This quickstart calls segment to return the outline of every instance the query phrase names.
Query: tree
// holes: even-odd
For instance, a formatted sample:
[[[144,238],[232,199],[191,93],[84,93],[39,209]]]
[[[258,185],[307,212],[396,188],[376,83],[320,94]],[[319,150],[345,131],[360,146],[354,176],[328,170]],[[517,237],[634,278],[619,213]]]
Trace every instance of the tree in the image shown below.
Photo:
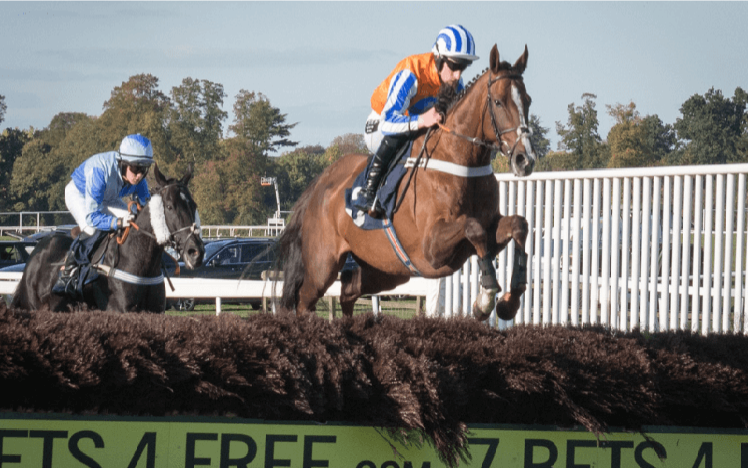
[[[111,94],[110,99],[103,104],[104,112],[96,123],[100,133],[101,147],[98,151],[106,151],[118,148],[123,137],[130,134],[139,133],[149,138],[153,146],[155,159],[159,162],[168,164],[174,161],[174,155],[170,148],[167,130],[167,124],[170,108],[170,101],[168,97],[158,90],[158,78],[148,74],[133,75],[119,87],[115,87]]]
[[[233,108],[234,112],[234,124],[228,128],[237,136],[247,141],[254,153],[266,156],[271,151],[275,151],[282,147],[293,147],[299,143],[286,138],[290,135],[290,131],[296,124],[286,124],[286,114],[282,114],[278,108],[272,106],[267,98],[262,93],[248,92],[242,88],[236,97],[236,101]]]
[[[301,195],[316,177],[321,174],[328,165],[324,157],[326,153],[321,147],[306,147],[283,155],[275,160],[270,170],[278,180],[279,190],[282,195],[280,207],[284,210],[290,210]]]
[[[170,140],[174,153],[183,161],[195,164],[215,158],[219,150],[219,143],[222,137],[222,121],[226,119],[229,114],[221,109],[223,105],[223,99],[226,95],[222,85],[205,80],[195,80],[190,77],[183,79],[181,86],[173,87],[171,91],[171,104],[169,124]]]
[[[530,139],[533,149],[538,159],[543,159],[550,150],[550,141],[547,137],[549,130],[549,128],[542,127],[540,119],[536,114],[530,114],[529,126],[532,132]]]
[[[324,157],[327,165],[331,164],[336,160],[345,155],[350,154],[362,154],[367,155],[369,152],[363,134],[348,133],[341,136],[335,137],[325,152],[325,156]]]
[[[0,211],[7,211],[11,209],[14,203],[14,198],[9,189],[13,171],[13,166],[17,158],[21,156],[24,145],[33,137],[29,132],[16,129],[6,129],[0,136]]]
[[[95,119],[81,113],[60,113],[55,116],[49,126],[35,134],[24,146],[21,154],[14,162],[10,184],[11,194],[15,197],[14,210],[34,210],[38,211],[59,210],[66,210],[64,199],[64,187],[69,181],[70,173],[86,158],[98,152],[99,142]]]
[[[715,90],[712,86],[704,96],[695,95],[690,98],[682,105],[681,110],[682,117],[677,119],[674,126],[679,139],[683,142],[685,148],[684,155],[684,160],[693,164],[723,164],[729,162],[737,162],[741,160],[739,150],[744,137],[746,100],[745,93],[740,87],[736,89],[733,100],[725,98],[720,90]]]
[[[0,124],[4,121],[4,117],[7,110],[7,106],[5,103],[5,96],[1,95],[0,96]]]
[[[605,153],[601,139],[598,133],[598,121],[595,103],[596,95],[587,93],[582,95],[583,105],[575,108],[574,103],[568,105],[569,117],[566,126],[556,121],[556,130],[561,139],[558,146],[560,150],[564,150],[571,153],[576,159],[576,169],[605,167]]]
[[[615,119],[616,123],[611,129],[607,139],[611,154],[607,167],[636,167],[647,166],[650,158],[649,152],[646,146],[646,136],[644,132],[644,128],[641,124],[642,120],[634,103],[630,101],[629,105],[618,104],[614,106],[606,105],[609,114]]]

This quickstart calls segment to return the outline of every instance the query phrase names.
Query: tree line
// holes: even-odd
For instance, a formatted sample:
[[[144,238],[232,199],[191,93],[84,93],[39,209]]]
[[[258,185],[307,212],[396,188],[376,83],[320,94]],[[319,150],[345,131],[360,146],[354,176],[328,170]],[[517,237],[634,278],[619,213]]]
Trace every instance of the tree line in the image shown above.
[[[348,134],[336,137],[327,148],[318,145],[301,147],[290,136],[296,123],[287,123],[285,115],[261,93],[242,89],[234,98],[232,122],[224,133],[224,124],[230,115],[222,110],[226,96],[222,84],[187,77],[167,94],[159,90],[158,79],[150,74],[138,74],[113,89],[99,117],[79,113],[58,113],[44,129],[5,129],[0,136],[0,211],[65,211],[64,189],[73,170],[88,157],[99,152],[115,150],[125,135],[138,132],[151,139],[160,169],[170,176],[181,176],[189,164],[195,168],[191,188],[204,224],[264,225],[276,209],[275,190],[260,185],[261,177],[276,177],[281,195],[281,210],[289,211],[310,181],[345,153],[367,152],[362,134]],[[538,157],[536,171],[574,170],[610,167],[640,167],[670,165],[748,162],[748,94],[738,87],[731,99],[712,87],[703,95],[693,95],[680,107],[681,115],[674,124],[666,124],[656,115],[640,116],[634,103],[606,105],[607,111],[616,121],[604,140],[598,133],[599,122],[594,94],[584,93],[581,105],[569,104],[567,123],[556,122],[556,131],[560,139],[556,152],[550,149],[549,131],[535,114],[530,116],[531,140]],[[493,164],[498,173],[509,169],[503,157],[496,157]],[[0,125],[7,111],[4,96],[0,95]],[[48,217],[47,224],[58,223],[59,219]],[[282,153],[278,158],[269,155],[276,152]]]
[[[541,157],[535,171],[570,171],[584,169],[737,163],[748,162],[748,114],[746,110],[748,95],[742,88],[737,87],[731,99],[712,87],[703,95],[695,94],[684,102],[680,108],[681,116],[672,124],[666,124],[656,114],[643,116],[637,111],[635,103],[606,105],[606,111],[615,121],[605,140],[598,133],[599,124],[595,94],[586,93],[581,96],[582,104],[569,103],[567,123],[556,122],[556,131],[560,139],[557,151],[546,151],[550,146],[545,138],[548,129],[531,125],[536,133],[544,136],[536,146]],[[498,157],[494,164],[496,172],[508,170],[507,163]]]

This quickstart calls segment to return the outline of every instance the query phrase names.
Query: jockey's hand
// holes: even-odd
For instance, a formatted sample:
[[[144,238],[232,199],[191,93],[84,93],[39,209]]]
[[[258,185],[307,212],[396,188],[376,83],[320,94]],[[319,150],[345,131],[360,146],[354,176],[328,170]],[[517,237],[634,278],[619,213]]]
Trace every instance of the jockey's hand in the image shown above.
[[[129,226],[131,221],[136,217],[131,213],[126,216],[121,218],[118,218],[117,223],[118,230]]]
[[[438,113],[434,107],[432,107],[418,117],[418,128],[426,128],[434,126],[442,121],[442,116]]]

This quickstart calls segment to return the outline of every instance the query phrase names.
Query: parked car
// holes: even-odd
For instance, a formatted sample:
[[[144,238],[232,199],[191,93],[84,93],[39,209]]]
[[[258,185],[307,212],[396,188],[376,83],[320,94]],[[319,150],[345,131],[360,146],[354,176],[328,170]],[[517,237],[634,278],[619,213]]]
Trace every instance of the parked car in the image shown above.
[[[0,241],[0,268],[21,264],[25,264],[34,248],[37,242],[21,240],[18,241]]]
[[[192,270],[182,267],[184,263],[180,262],[180,277],[187,278],[232,279],[246,279],[257,280],[261,279],[262,272],[270,269],[274,258],[274,254],[271,248],[276,240],[269,238],[234,238],[230,239],[205,242],[205,252],[202,266]],[[167,307],[172,307],[178,310],[193,310],[196,303],[212,303],[212,299],[181,298],[167,301]],[[261,305],[261,300],[245,300],[237,299],[238,303],[248,303],[255,309],[259,309]],[[173,269],[173,260],[169,259],[164,261],[168,271]]]
[[[235,238],[205,242],[205,253],[202,266],[192,270],[180,267],[180,277],[190,278],[237,279],[261,280],[263,271],[271,270],[275,257],[275,252],[272,248],[276,240],[271,238]],[[193,310],[196,303],[213,303],[213,299],[181,298],[167,301],[167,307],[172,307],[178,310]],[[262,303],[261,299],[228,299],[226,303],[246,303],[256,310],[260,308]],[[359,267],[350,255],[349,255],[341,271]],[[173,260],[169,259],[165,262],[167,266],[167,271],[173,271]]]

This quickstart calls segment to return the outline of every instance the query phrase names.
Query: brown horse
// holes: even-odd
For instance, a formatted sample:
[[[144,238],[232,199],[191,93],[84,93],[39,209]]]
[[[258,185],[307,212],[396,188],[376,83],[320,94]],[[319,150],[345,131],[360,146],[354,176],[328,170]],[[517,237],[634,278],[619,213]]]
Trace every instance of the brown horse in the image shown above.
[[[531,101],[526,92],[522,77],[528,58],[527,47],[514,65],[501,61],[495,45],[490,52],[490,67],[455,98],[447,113],[444,125],[415,139],[411,155],[414,161],[419,154],[426,155],[408,171],[415,171],[408,184],[400,184],[398,197],[404,196],[402,204],[391,221],[404,251],[417,272],[427,278],[444,277],[459,269],[470,256],[477,254],[481,260],[481,292],[474,305],[474,315],[481,320],[487,319],[495,307],[500,318],[507,320],[513,318],[519,308],[521,295],[526,289],[524,266],[526,259],[524,244],[529,231],[527,221],[519,216],[502,217],[498,209],[498,184],[490,165],[492,150],[505,150],[515,176],[525,176],[531,173],[535,162],[527,120]],[[406,282],[414,273],[397,254],[383,230],[361,230],[345,209],[344,192],[368,163],[366,155],[346,155],[330,166],[308,187],[294,207],[294,214],[279,240],[284,282],[280,307],[300,315],[315,311],[316,303],[333,283],[350,251],[361,267],[341,277],[341,307],[346,316],[352,315],[354,304],[359,297],[391,289]],[[504,295],[496,305],[496,294],[500,291],[492,261],[511,239],[515,240],[517,254],[510,292]]]

